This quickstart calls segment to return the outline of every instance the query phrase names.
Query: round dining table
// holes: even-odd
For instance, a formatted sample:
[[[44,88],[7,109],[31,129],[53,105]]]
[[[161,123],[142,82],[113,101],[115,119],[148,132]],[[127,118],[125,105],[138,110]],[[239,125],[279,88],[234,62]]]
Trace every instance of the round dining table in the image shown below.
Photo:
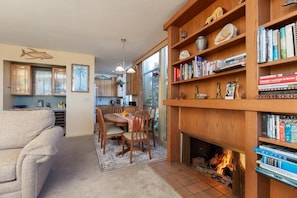
[[[117,125],[126,125],[128,124],[128,120],[120,116],[115,114],[116,113],[106,113],[108,114],[104,114],[104,119],[107,121],[115,123]]]

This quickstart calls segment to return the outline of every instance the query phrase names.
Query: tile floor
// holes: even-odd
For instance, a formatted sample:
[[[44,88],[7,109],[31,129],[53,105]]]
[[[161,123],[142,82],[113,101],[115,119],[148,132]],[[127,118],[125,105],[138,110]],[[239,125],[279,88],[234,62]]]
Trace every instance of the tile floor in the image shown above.
[[[212,179],[208,176],[194,168],[181,163],[170,163],[166,161],[160,161],[158,162],[150,163],[150,165],[154,170],[157,173],[167,182],[183,197],[188,198],[235,198],[232,194],[232,190],[226,186]]]

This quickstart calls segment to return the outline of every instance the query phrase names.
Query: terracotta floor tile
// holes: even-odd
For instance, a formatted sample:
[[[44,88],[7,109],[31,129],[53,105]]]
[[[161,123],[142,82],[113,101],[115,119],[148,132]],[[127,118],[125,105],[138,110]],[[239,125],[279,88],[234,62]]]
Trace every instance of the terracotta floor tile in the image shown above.
[[[193,182],[187,178],[183,178],[177,181],[180,182],[183,186],[187,186],[193,184]]]
[[[200,182],[196,184],[200,189],[205,190],[213,187],[210,186],[210,185],[203,181],[201,182]]]
[[[196,183],[193,184],[185,187],[193,194],[194,194],[203,190],[199,188]]]
[[[176,190],[182,197],[187,197],[192,195],[192,194],[188,189],[184,188],[180,188]]]

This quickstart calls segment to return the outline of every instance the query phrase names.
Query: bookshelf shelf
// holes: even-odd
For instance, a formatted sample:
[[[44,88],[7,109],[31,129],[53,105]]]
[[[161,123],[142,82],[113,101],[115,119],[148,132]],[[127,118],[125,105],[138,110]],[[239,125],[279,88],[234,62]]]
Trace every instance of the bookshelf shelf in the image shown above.
[[[259,141],[263,142],[264,143],[274,144],[277,145],[289,148],[296,149],[297,149],[297,144],[295,143],[286,142],[270,138],[264,137],[259,137]]]
[[[258,65],[259,68],[271,67],[280,66],[286,65],[290,63],[297,63],[297,58],[296,56],[294,57],[283,59],[278,60],[264,63]]]
[[[180,60],[177,61],[173,63],[173,66],[178,66],[183,63],[185,63],[189,61],[194,59],[195,56],[207,56],[218,52],[227,48],[228,48],[244,43],[245,41],[246,34],[244,33],[243,33],[223,43],[213,47],[209,48],[206,49],[200,52],[195,53],[190,56],[190,57]]]
[[[269,100],[263,99],[259,100],[255,99],[236,99],[232,100],[216,99],[207,99],[203,100],[191,99],[176,100],[178,99],[168,99],[164,100],[163,104],[169,106],[177,107],[198,108],[203,108],[229,110],[254,111],[252,112],[272,112],[276,113],[280,112],[285,113],[297,113],[297,109],[293,109],[292,106],[297,106],[297,100],[275,100],[273,99]]]

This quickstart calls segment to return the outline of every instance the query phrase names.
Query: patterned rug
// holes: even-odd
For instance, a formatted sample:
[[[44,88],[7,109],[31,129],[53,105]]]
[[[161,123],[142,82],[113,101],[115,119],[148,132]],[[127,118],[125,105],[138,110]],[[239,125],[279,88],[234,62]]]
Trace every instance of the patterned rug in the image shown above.
[[[153,147],[153,143],[151,140],[151,152],[152,158],[150,161],[147,150],[143,152],[141,151],[133,151],[132,155],[132,164],[130,164],[130,152],[126,152],[123,156],[121,155],[117,155],[121,150],[122,152],[122,144],[118,145],[118,141],[116,140],[112,140],[108,139],[107,142],[106,148],[105,155],[103,155],[103,149],[100,148],[100,144],[97,141],[98,135],[96,132],[94,135],[94,141],[98,158],[99,163],[99,167],[101,171],[101,172],[108,171],[140,164],[149,163],[167,159],[166,158],[167,152],[166,147],[163,146],[156,142],[156,147]]]

